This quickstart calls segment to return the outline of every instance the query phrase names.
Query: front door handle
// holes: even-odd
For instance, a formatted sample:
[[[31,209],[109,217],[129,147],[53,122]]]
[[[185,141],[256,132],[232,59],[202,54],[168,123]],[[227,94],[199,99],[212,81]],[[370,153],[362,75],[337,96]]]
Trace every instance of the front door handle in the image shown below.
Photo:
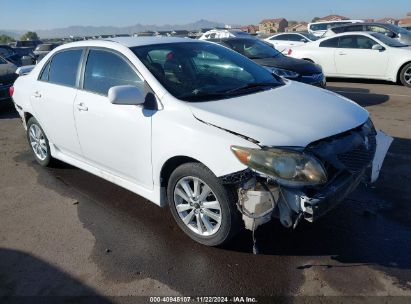
[[[33,94],[33,97],[36,98],[41,98],[42,96],[40,92],[39,91],[35,91]]]
[[[80,103],[78,104],[77,105],[77,109],[80,111],[88,111],[88,107],[87,106],[86,107],[84,103]]]
[[[339,52],[339,55],[344,56],[348,54],[344,52]]]

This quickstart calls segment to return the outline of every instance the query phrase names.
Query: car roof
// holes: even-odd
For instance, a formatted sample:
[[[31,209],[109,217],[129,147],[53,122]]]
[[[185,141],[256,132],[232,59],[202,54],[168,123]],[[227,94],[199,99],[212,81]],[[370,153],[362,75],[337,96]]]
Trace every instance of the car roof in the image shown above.
[[[159,44],[173,43],[192,42],[196,42],[194,41],[201,42],[196,40],[188,38],[170,37],[157,37],[153,36],[155,37],[123,37],[111,38],[104,41],[106,41],[115,42],[123,45],[127,47],[133,47],[146,45]]]
[[[336,34],[332,36],[322,38],[314,42],[319,43],[320,43],[325,40],[327,40],[344,36],[360,35],[369,37],[373,35],[370,34],[375,34],[375,32],[367,31],[355,31],[351,32],[347,32]],[[375,38],[374,36],[373,38]]]

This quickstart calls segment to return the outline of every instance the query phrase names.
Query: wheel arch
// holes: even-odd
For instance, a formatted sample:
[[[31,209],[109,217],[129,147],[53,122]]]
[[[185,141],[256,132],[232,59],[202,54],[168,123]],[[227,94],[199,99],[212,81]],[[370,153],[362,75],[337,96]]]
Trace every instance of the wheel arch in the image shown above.
[[[400,66],[397,72],[396,77],[396,82],[398,82],[402,79],[400,78],[401,76],[400,74],[402,70],[406,65],[411,64],[411,61],[408,61],[406,62]]]
[[[167,160],[163,165],[160,172],[160,182],[161,188],[166,189],[168,184],[169,179],[173,171],[178,167],[184,164],[189,163],[200,163],[204,165],[203,163],[198,160],[191,157],[181,155],[179,156],[175,156]]]

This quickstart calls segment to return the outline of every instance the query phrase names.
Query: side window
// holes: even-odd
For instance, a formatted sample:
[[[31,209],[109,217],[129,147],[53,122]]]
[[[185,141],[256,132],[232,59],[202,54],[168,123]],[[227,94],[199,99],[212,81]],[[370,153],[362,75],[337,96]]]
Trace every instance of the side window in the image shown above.
[[[334,48],[338,48],[338,44],[339,38],[331,38],[333,39],[329,39],[324,41],[320,43],[320,47]]]
[[[389,32],[389,30],[387,30],[387,29],[380,26],[370,25],[367,26],[367,31],[378,32],[378,33],[382,33],[384,34]]]
[[[346,31],[346,28],[344,27],[334,27],[336,28],[332,28],[332,31],[337,34],[342,33]]]
[[[363,31],[363,26],[361,25],[351,25],[353,26],[348,26],[344,27],[344,32],[350,32]]]
[[[369,38],[365,36],[357,36],[357,47],[360,49],[372,49],[372,47],[378,43],[372,39]]]
[[[281,41],[285,41],[288,39],[284,36],[286,35],[279,35],[277,36],[276,36],[270,39],[270,40]]]
[[[48,61],[48,62],[43,69],[39,78],[39,80],[47,82],[49,79],[49,75],[50,65],[51,61]]]
[[[4,59],[0,57],[0,64],[6,64],[7,63]]]
[[[350,48],[352,49],[357,48],[357,40],[356,36],[342,36],[341,38],[340,36],[339,47],[342,48]]]
[[[83,89],[103,95],[107,95],[110,88],[115,86],[128,85],[141,86],[143,82],[131,66],[122,58],[114,53],[102,50],[90,50],[87,61],[85,71]]]
[[[288,41],[289,40],[290,41],[297,42],[301,42],[302,39],[307,39],[299,35],[290,35],[292,34],[288,35],[289,37]]]
[[[72,87],[76,86],[77,75],[80,62],[83,50],[79,49],[71,50],[63,51],[58,53],[52,58],[49,69],[48,82],[52,83]]]

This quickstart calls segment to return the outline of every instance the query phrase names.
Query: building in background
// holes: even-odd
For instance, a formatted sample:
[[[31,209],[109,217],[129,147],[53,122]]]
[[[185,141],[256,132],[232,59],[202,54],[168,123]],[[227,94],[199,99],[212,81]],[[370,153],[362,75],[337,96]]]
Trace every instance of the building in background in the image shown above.
[[[408,14],[407,12],[407,17],[399,20],[399,21],[398,25],[400,26],[411,30],[411,12],[409,12]]]
[[[323,22],[336,21],[349,20],[350,18],[344,16],[336,15],[330,15],[323,17],[318,20],[317,22]]]
[[[381,19],[375,21],[377,22],[380,23],[386,23],[391,24],[398,25],[399,21],[399,20],[394,18],[388,17],[384,18]]]
[[[285,30],[285,32],[304,32],[308,30],[308,23],[304,22],[300,22],[300,23],[295,24],[291,26],[288,26]]]
[[[259,33],[267,34],[284,32],[286,27],[288,27],[288,21],[284,18],[278,18],[276,19],[266,19],[260,22],[259,27]]]
[[[250,34],[256,34],[259,30],[259,26],[253,25],[249,25],[241,27],[241,30]]]

